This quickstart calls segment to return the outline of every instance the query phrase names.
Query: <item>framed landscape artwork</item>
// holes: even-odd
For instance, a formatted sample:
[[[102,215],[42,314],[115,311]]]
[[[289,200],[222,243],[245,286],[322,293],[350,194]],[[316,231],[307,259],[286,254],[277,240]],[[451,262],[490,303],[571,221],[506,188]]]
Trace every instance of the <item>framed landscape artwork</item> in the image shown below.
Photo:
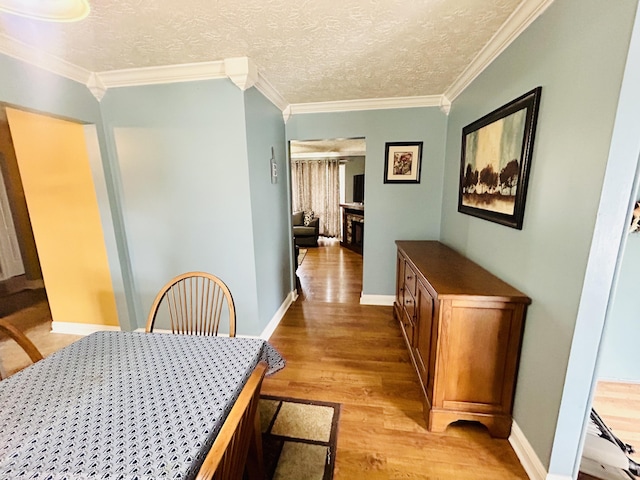
[[[462,139],[458,211],[517,229],[522,229],[527,188],[541,93],[541,86],[512,101],[463,128]]]
[[[385,144],[385,160],[384,183],[420,183],[421,157],[423,142],[389,142]]]

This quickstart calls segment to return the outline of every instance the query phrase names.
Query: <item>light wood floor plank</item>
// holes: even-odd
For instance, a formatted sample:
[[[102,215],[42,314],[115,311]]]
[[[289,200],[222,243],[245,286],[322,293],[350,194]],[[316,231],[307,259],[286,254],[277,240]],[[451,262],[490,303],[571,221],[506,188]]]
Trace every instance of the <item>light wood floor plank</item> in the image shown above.
[[[632,383],[599,381],[597,385],[593,403],[593,407],[607,425],[619,439],[635,448],[636,452],[629,457],[640,463],[640,384]]]

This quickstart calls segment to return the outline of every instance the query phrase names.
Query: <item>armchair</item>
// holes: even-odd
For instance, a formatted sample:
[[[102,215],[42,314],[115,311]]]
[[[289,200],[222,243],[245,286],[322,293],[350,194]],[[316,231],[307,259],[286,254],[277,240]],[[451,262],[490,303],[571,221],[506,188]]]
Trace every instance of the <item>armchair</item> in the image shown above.
[[[304,226],[304,211],[300,211],[292,213],[292,222],[295,245],[301,247],[318,247],[319,227],[319,218],[316,217],[312,219],[308,226]]]

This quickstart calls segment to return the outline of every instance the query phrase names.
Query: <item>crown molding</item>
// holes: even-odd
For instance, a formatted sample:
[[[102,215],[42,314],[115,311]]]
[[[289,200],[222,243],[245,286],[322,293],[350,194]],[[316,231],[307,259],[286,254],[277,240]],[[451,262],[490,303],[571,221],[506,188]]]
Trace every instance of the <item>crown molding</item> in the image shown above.
[[[431,95],[429,96],[401,97],[340,101],[290,104],[290,114],[323,113],[371,110],[424,107],[441,107],[443,102],[442,95]]]
[[[99,76],[95,73],[91,73],[89,78],[86,84],[87,87],[97,100],[100,102],[106,93],[107,88],[104,84]]]
[[[229,58],[224,60],[225,75],[243,91],[254,86],[258,79],[258,69],[254,62],[247,57],[237,57],[233,58]]]
[[[105,71],[96,73],[97,77],[107,89],[111,88],[182,82],[202,80],[226,78],[224,61],[213,61],[211,62],[206,62],[172,65]]]
[[[290,156],[290,160],[315,160],[333,158],[342,159],[342,158],[346,159],[352,157],[366,157],[366,151],[359,151],[361,152],[352,151],[350,152],[312,152],[292,154]]]
[[[532,23],[552,4],[554,0],[524,0],[486,44],[449,88],[444,92],[444,96],[453,102],[472,82],[476,78]]]
[[[89,80],[92,72],[57,57],[41,51],[31,46],[14,39],[4,34],[0,34],[0,53],[40,68],[68,79],[84,84]]]
[[[274,105],[283,112],[283,116],[289,105],[285,98],[276,90],[261,72],[259,72],[258,79],[254,85],[256,89],[260,92]],[[285,118],[285,122],[289,118]]]

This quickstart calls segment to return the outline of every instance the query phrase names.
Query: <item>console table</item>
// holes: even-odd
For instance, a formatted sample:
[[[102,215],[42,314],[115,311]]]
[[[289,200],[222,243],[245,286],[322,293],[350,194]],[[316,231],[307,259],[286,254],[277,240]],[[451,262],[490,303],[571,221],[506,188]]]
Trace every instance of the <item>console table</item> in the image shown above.
[[[484,424],[493,437],[508,438],[511,429],[513,401],[526,308],[531,302],[530,298],[447,246],[435,241],[397,241],[397,276],[394,315],[399,322],[424,395],[423,409],[429,431],[444,431],[449,424],[458,420],[471,420]]]
[[[350,203],[348,204],[340,204],[343,210],[343,237],[341,243],[341,245],[354,251],[362,255],[364,230],[364,204],[354,203]]]

